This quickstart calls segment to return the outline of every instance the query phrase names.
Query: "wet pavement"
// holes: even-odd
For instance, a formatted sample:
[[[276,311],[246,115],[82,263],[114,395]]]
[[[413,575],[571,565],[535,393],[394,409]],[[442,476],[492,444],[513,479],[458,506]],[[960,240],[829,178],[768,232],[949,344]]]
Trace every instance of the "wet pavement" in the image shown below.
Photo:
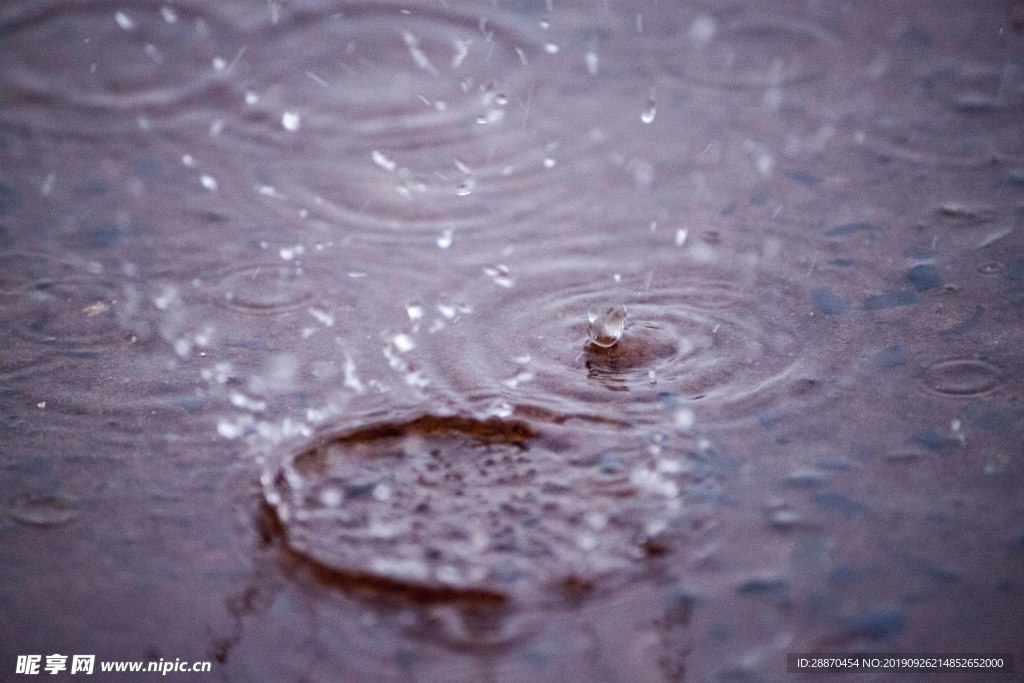
[[[94,653],[99,660],[212,660],[215,681],[787,681],[787,652],[1012,652],[1024,667],[1024,15],[1020,2],[693,2],[392,0],[122,3],[39,0],[0,7],[0,315],[0,618],[5,679],[19,654]],[[892,680],[892,674],[850,674],[849,680]],[[952,672],[921,680],[965,680]]]

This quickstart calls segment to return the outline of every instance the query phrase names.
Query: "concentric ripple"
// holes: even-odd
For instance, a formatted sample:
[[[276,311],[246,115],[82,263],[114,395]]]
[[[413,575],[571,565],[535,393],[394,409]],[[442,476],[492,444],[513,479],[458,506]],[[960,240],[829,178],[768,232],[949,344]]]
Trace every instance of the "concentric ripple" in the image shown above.
[[[955,64],[939,63],[897,92],[886,103],[886,109],[869,124],[867,142],[885,156],[915,163],[925,163],[950,167],[973,167],[997,161],[1020,162],[1024,157],[1024,146],[1021,142],[1019,121],[1024,107],[1024,71],[1011,64]]]
[[[100,278],[83,276],[71,276],[58,279],[46,278],[31,283],[23,287],[14,306],[20,313],[13,318],[19,322],[15,331],[28,340],[54,345],[62,349],[93,348],[133,343],[149,336],[151,326],[138,314],[139,296],[133,290],[120,287],[112,281]]]
[[[324,578],[350,587],[382,590],[428,602],[458,600],[489,603],[515,601],[549,602],[616,585],[645,574],[647,557],[661,553],[660,535],[683,515],[682,496],[695,476],[688,451],[661,443],[654,447],[608,428],[590,430],[601,437],[601,448],[582,448],[558,433],[565,428],[556,423],[415,413],[406,419],[361,420],[348,430],[328,434],[277,462],[263,477],[265,499],[274,512],[289,550],[306,560]]]
[[[247,158],[238,163],[262,169],[260,184],[273,190],[273,202],[306,208],[327,220],[373,234],[430,233],[507,223],[535,208],[557,201],[559,183],[579,172],[583,157],[594,145],[585,130],[566,135],[563,124],[567,99],[557,85],[538,78],[538,64],[555,58],[544,49],[543,30],[519,14],[483,3],[470,4],[366,0],[333,8],[312,4],[283,9],[279,23],[261,27],[266,38],[250,46],[239,66],[240,81],[246,84],[221,136]],[[247,61],[263,65],[259,71],[247,69]]]
[[[228,308],[245,313],[260,314],[274,314],[298,309],[311,303],[315,299],[301,268],[294,265],[270,262],[248,265],[228,270],[217,277],[215,286],[218,292],[216,302]]]
[[[474,342],[453,354],[450,349],[432,347],[417,358],[422,364],[432,363],[436,381],[455,396],[504,397],[514,405],[521,395],[557,411],[596,413],[644,422],[671,419],[675,411],[688,409],[697,412],[702,425],[750,419],[758,411],[812,401],[812,396],[793,397],[787,388],[815,375],[807,363],[791,306],[801,300],[784,277],[752,269],[749,260],[712,264],[689,258],[685,250],[663,251],[642,264],[624,263],[630,273],[616,279],[607,269],[608,260],[554,259],[537,254],[533,260],[509,266],[508,279],[481,287],[471,306],[475,312],[460,321],[460,337]],[[588,343],[588,312],[601,311],[623,303],[629,312],[621,340],[604,350]]]
[[[782,15],[751,15],[718,18],[711,14],[693,16],[689,25],[679,27],[675,33],[665,40],[663,70],[687,82],[721,89],[749,89],[778,87],[816,80],[828,73],[834,61],[839,37],[823,26],[801,18]],[[684,36],[688,49],[679,52],[680,36]],[[664,31],[664,27],[654,27],[655,31]]]
[[[228,81],[213,63],[216,52],[208,34],[223,28],[226,21],[205,5],[185,7],[153,2],[128,4],[102,1],[86,3],[43,2],[14,4],[0,15],[0,44],[6,57],[2,85],[10,99],[1,116],[4,122],[34,130],[44,129],[67,135],[68,130],[78,136],[119,134],[138,129],[138,117],[143,117],[149,125],[158,125],[165,119],[175,119],[204,101],[218,100]]]

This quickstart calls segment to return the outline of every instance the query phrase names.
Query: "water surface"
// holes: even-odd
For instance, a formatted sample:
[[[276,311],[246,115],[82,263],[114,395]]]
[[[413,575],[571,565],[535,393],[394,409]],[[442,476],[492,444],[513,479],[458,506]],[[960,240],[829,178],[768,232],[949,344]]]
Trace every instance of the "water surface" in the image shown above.
[[[211,659],[222,680],[782,680],[787,651],[1021,652],[1024,541],[1022,367],[1024,280],[1024,17],[1014,3],[880,3],[616,2],[391,0],[131,3],[40,0],[0,8],[0,348],[2,601],[5,663],[27,653],[96,653],[99,659]],[[589,316],[621,308],[628,313],[617,343],[591,345]]]

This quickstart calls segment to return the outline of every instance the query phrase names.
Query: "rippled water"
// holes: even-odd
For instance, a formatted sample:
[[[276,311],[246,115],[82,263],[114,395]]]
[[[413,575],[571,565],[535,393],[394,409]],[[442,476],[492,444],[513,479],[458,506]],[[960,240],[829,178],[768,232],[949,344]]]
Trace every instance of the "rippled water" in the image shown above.
[[[0,371],[3,609],[14,623],[4,654],[96,652],[100,659],[212,659],[224,680],[781,680],[787,651],[1018,652],[1021,622],[1024,286],[1024,15],[1014,3],[884,3],[618,2],[393,0],[123,3],[39,0],[0,7]]]

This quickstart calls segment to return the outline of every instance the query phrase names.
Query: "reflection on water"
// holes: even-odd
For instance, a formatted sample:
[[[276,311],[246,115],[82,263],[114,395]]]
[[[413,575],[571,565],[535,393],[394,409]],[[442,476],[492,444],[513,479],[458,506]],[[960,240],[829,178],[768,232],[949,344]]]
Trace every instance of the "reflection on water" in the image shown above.
[[[1011,651],[1020,645],[1022,517],[1021,305],[1024,300],[1024,41],[1019,14],[1008,5],[942,2],[920,7],[779,2],[617,2],[392,0],[132,3],[48,1],[7,3],[0,11],[0,311],[0,408],[4,433],[0,509],[5,609],[17,624],[3,652],[95,652],[110,658],[214,659],[225,680],[776,680],[790,651]]]

